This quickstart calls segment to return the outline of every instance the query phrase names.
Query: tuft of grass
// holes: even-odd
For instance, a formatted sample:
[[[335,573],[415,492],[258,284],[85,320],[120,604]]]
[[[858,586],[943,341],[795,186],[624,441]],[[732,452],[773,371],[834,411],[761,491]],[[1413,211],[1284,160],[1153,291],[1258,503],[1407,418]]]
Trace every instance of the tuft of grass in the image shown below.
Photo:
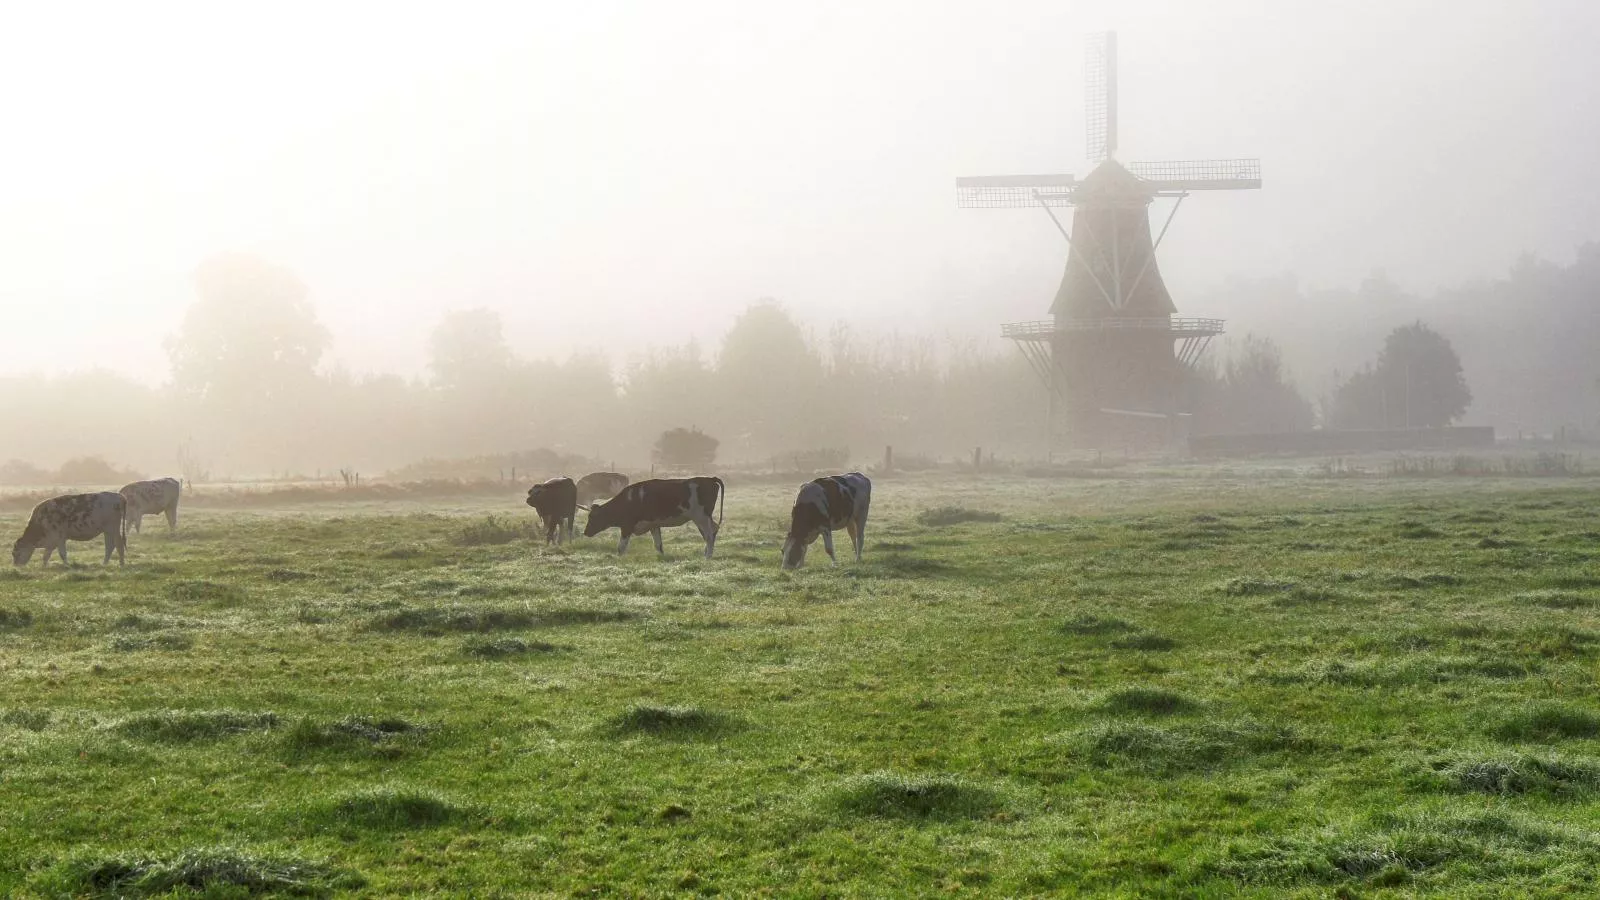
[[[384,786],[349,793],[336,798],[320,811],[317,817],[330,823],[345,824],[376,830],[398,830],[437,827],[459,819],[464,813],[457,805],[435,793],[408,787],[392,787]]]
[[[1549,589],[1522,592],[1515,595],[1513,599],[1519,602],[1527,603],[1552,609],[1566,610],[1591,608],[1600,605],[1600,601],[1594,597],[1569,591]]]
[[[1563,862],[1588,868],[1596,851],[1592,839],[1498,812],[1486,811],[1466,815],[1439,813],[1374,816],[1372,824],[1351,828],[1322,830],[1233,844],[1222,857],[1205,868],[1239,882],[1275,885],[1299,882],[1364,881],[1376,887],[1399,885],[1415,876],[1448,866],[1461,877],[1472,880],[1509,871],[1532,872],[1548,870]]]
[[[190,649],[194,644],[191,636],[182,632],[157,632],[148,634],[120,634],[112,638],[109,645],[110,649],[120,652],[132,652],[146,650],[166,650],[173,651]]]
[[[0,724],[18,728],[33,732],[41,732],[49,726],[51,719],[51,711],[40,709],[10,709],[0,714]]]
[[[242,604],[245,599],[245,592],[235,585],[207,580],[179,581],[169,586],[167,594],[172,601],[182,603],[206,603],[221,606],[234,606]]]
[[[27,609],[11,607],[0,607],[0,631],[25,629],[33,624],[33,613]]]
[[[637,733],[668,737],[688,737],[717,734],[731,729],[735,723],[724,714],[691,706],[671,706],[647,704],[637,704],[629,707],[611,721],[611,729],[618,734]]]
[[[473,637],[463,643],[462,652],[468,655],[491,659],[496,659],[533,653],[549,653],[559,649],[556,645],[540,641],[531,641],[516,637],[491,638]]]
[[[1132,631],[1134,627],[1129,623],[1121,619],[1101,617],[1087,614],[1080,614],[1062,624],[1062,629],[1065,633],[1075,635],[1099,635]]]
[[[1087,761],[1099,767],[1127,767],[1168,773],[1207,769],[1239,761],[1247,757],[1282,751],[1301,751],[1309,749],[1310,744],[1287,727],[1266,725],[1247,719],[1204,722],[1191,725],[1159,726],[1136,722],[1114,722],[1091,726],[1070,737],[1067,742]]]
[[[1172,715],[1192,710],[1195,704],[1181,694],[1169,690],[1145,687],[1137,687],[1118,690],[1106,696],[1101,708],[1114,713],[1154,715],[1159,716]]]
[[[926,509],[916,515],[916,523],[928,527],[941,527],[967,523],[994,523],[1002,520],[1001,513],[955,506],[941,506]]]
[[[417,737],[425,730],[422,726],[399,717],[381,718],[354,715],[333,721],[320,721],[307,717],[299,719],[284,737],[286,748],[292,756],[323,751],[338,752],[377,752],[382,756],[392,755],[399,749],[397,744],[401,739]]]
[[[117,733],[136,740],[173,744],[215,741],[243,733],[266,731],[278,727],[279,718],[272,712],[254,713],[228,709],[210,710],[184,710],[164,709],[135,714],[122,719],[109,726]]]
[[[912,775],[884,772],[878,772],[850,778],[827,794],[827,805],[838,811],[855,815],[883,818],[924,820],[929,819],[953,820],[986,816],[999,809],[998,799],[994,792],[960,778],[946,775]]]
[[[1542,703],[1528,706],[1507,715],[1490,732],[1503,741],[1526,742],[1544,742],[1566,739],[1585,739],[1600,736],[1600,717],[1584,709],[1564,704]]]
[[[45,872],[39,884],[45,894],[111,898],[168,896],[193,893],[222,897],[279,895],[310,896],[325,894],[336,888],[358,888],[364,882],[359,876],[341,871],[324,862],[291,856],[263,855],[239,848],[223,846],[185,849],[174,854],[158,856],[139,853],[107,853],[89,849],[58,861]]]
[[[1148,632],[1141,632],[1112,640],[1109,645],[1115,649],[1164,652],[1174,650],[1177,646],[1177,642],[1171,638],[1159,634]]]
[[[1290,580],[1232,577],[1221,585],[1221,592],[1230,596],[1258,596],[1276,594],[1289,591],[1295,587],[1297,583]]]
[[[1517,795],[1534,793],[1555,795],[1591,792],[1600,785],[1600,765],[1588,760],[1569,760],[1556,757],[1542,757],[1523,754],[1480,758],[1463,758],[1441,762],[1434,767],[1437,773],[1451,789],[1462,792],[1504,795]]]
[[[524,520],[503,520],[493,515],[488,515],[484,520],[472,522],[459,528],[454,535],[454,542],[461,546],[498,546],[520,541],[542,540],[536,523]]]
[[[1384,581],[1385,586],[1397,589],[1418,589],[1443,586],[1457,586],[1463,583],[1463,579],[1457,575],[1440,572],[1429,572],[1417,574],[1399,573],[1388,576]]]
[[[503,608],[468,605],[453,605],[442,607],[410,607],[386,613],[375,618],[370,625],[376,630],[397,631],[416,631],[435,634],[450,632],[484,632],[504,630],[522,630],[583,624],[601,624],[631,621],[639,617],[633,611],[571,608],[537,609],[522,607]]]

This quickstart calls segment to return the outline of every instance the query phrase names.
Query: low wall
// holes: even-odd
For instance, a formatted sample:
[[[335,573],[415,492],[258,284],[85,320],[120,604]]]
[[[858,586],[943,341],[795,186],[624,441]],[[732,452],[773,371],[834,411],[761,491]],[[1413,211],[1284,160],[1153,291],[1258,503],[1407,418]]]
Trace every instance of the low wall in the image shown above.
[[[1493,447],[1494,429],[1486,425],[1426,429],[1339,430],[1254,434],[1232,434],[1192,436],[1189,441],[1190,453],[1196,457],[1209,458],[1276,454],[1305,455],[1394,451],[1450,451]]]

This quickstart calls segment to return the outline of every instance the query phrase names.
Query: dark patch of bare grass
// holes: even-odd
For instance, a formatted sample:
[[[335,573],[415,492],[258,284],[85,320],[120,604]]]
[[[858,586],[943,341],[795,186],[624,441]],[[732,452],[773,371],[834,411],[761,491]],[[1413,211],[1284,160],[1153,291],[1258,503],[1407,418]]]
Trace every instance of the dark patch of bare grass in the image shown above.
[[[113,637],[109,644],[111,650],[119,652],[135,652],[151,650],[164,651],[180,651],[190,649],[193,645],[193,639],[188,633],[173,631],[161,631],[153,633],[120,634]]]
[[[0,713],[0,725],[17,728],[36,733],[44,731],[50,724],[52,716],[51,711],[40,709],[14,708]]]
[[[1064,622],[1061,628],[1065,633],[1073,635],[1101,635],[1134,631],[1133,625],[1121,619],[1085,614],[1080,614]]]
[[[1145,651],[1150,652],[1164,652],[1174,650],[1178,645],[1177,641],[1169,637],[1151,632],[1140,632],[1112,640],[1109,644],[1113,649]]]
[[[1280,594],[1294,589],[1298,583],[1292,580],[1263,578],[1233,577],[1222,584],[1220,590],[1225,595],[1242,597]]]
[[[1516,601],[1558,610],[1588,609],[1600,605],[1600,601],[1589,595],[1558,589],[1541,589],[1519,593],[1512,598]]]
[[[1163,726],[1125,721],[1094,725],[1070,737],[1069,744],[1077,755],[1098,767],[1128,767],[1163,773],[1208,769],[1253,756],[1276,752],[1308,750],[1311,744],[1288,727],[1266,725],[1250,719],[1235,719],[1191,724]]]
[[[384,757],[392,757],[400,754],[427,732],[426,727],[403,718],[353,715],[330,721],[303,717],[284,736],[284,747],[292,757],[324,752],[354,754],[374,754]]]
[[[491,515],[480,521],[472,522],[458,528],[453,537],[454,542],[461,546],[498,546],[520,541],[533,541],[541,539],[537,524],[530,520],[507,520]]]

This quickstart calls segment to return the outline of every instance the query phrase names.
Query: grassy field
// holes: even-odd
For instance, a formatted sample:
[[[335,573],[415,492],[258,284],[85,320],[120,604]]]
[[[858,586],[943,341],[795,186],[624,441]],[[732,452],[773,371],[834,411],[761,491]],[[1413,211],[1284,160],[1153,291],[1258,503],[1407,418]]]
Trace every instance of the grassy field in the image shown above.
[[[1600,702],[1600,486],[1585,480],[1242,478],[1215,467],[1140,479],[878,481],[865,563],[830,569],[818,545],[804,571],[780,573],[778,551],[792,488],[732,486],[717,558],[705,562],[692,527],[670,533],[664,562],[644,540],[619,561],[613,533],[560,550],[537,547],[521,498],[188,511],[175,537],[161,523],[132,538],[127,569],[99,567],[97,548],[79,544],[73,567],[0,571],[0,896],[464,895],[988,896],[1593,895],[1600,892]],[[9,541],[26,515],[9,515]]]

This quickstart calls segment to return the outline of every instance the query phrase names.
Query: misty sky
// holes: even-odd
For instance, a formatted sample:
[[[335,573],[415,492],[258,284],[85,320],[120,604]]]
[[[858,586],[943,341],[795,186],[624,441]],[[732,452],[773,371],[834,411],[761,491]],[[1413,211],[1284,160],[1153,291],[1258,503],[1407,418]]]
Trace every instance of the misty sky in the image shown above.
[[[0,19],[0,82],[6,121],[0,164],[0,373],[104,366],[156,383],[167,375],[161,343],[193,298],[191,272],[211,252],[251,250],[299,271],[335,340],[334,357],[356,371],[420,372],[427,332],[445,311],[483,305],[500,311],[519,353],[564,357],[571,347],[606,349],[618,358],[643,345],[715,340],[747,302],[772,295],[819,331],[844,318],[866,331],[994,335],[1000,322],[1044,317],[1067,249],[1037,210],[957,210],[951,181],[960,174],[1083,173],[1083,35],[1113,27],[1120,33],[1123,159],[1261,156],[1265,190],[1191,197],[1162,248],[1162,268],[1181,312],[1249,318],[1250,311],[1185,305],[1227,278],[1295,271],[1308,286],[1352,285],[1377,268],[1414,291],[1500,274],[1524,250],[1565,261],[1576,244],[1600,238],[1600,52],[1600,4],[1584,0],[1408,2],[925,2],[440,4],[430,13],[380,4],[13,4]]]

